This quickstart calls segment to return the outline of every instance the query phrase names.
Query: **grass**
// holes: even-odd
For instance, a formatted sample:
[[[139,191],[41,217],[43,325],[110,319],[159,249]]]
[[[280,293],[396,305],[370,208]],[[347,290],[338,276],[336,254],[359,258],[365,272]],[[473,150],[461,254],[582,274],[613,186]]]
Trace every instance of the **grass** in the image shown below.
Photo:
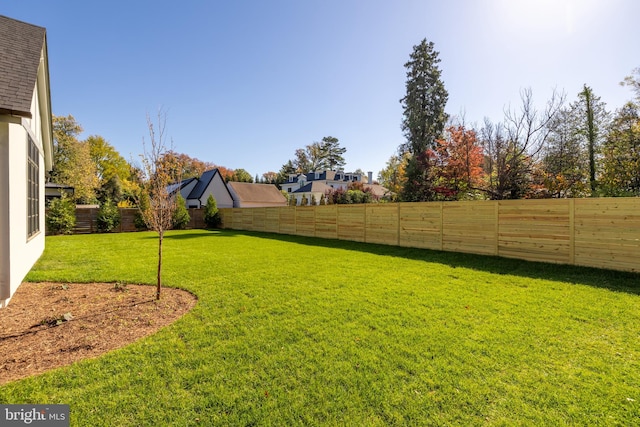
[[[196,308],[178,322],[145,339],[108,355],[0,387],[0,403],[70,403],[72,425],[102,426],[169,425],[634,425],[640,417],[640,287],[638,275],[441,252],[266,234],[195,230],[169,233],[165,241],[165,284],[188,289],[200,297]],[[27,278],[32,281],[154,283],[157,239],[149,233],[48,237],[46,252]]]

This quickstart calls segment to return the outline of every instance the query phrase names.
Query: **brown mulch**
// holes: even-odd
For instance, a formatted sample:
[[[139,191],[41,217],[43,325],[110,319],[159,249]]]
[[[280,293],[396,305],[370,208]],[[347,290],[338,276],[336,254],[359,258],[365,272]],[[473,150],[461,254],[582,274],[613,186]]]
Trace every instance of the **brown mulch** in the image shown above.
[[[162,288],[160,301],[155,301],[155,287],[143,285],[124,285],[99,283],[81,284],[38,283],[22,283],[7,306],[0,310],[0,385],[5,383],[67,365],[82,359],[95,357],[126,345],[151,334],[176,320],[193,308],[197,298],[187,291],[170,288]]]

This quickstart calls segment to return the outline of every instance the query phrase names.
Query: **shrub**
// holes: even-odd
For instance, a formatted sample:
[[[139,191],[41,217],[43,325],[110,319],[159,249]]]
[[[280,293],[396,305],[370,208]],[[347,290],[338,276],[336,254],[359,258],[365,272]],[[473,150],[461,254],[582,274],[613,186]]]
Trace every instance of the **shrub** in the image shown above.
[[[186,207],[186,201],[180,194],[176,194],[176,209],[173,215],[173,229],[185,229],[190,220],[190,216]]]
[[[75,209],[75,205],[73,201],[64,194],[59,198],[53,199],[50,204],[46,217],[46,223],[47,231],[52,234],[70,234],[75,226],[76,222]]]
[[[218,210],[216,201],[213,195],[209,195],[205,206],[204,215],[204,221],[208,228],[216,228],[220,225],[221,221],[220,215]]]
[[[111,199],[107,199],[100,207],[97,217],[97,227],[100,232],[110,232],[117,228],[120,223],[121,219],[120,212],[117,206]]]

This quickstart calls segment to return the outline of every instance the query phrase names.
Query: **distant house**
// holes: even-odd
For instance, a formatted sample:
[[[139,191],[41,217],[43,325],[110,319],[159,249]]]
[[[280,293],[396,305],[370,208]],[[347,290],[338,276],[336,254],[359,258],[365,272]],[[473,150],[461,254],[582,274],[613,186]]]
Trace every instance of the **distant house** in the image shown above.
[[[169,188],[169,192],[173,193],[179,188],[180,193],[185,200],[188,208],[201,208],[205,206],[209,195],[214,196],[218,208],[232,208],[234,204],[231,194],[227,186],[218,169],[216,168],[204,172],[200,178],[191,178],[184,180],[179,184],[175,184]]]
[[[55,183],[47,182],[45,185],[45,200],[47,204],[52,200],[57,198],[61,198],[63,194],[69,196],[73,196],[75,190],[74,187]]]
[[[247,207],[264,207],[287,206],[287,200],[274,184],[259,184],[240,182],[228,182],[227,185],[232,195],[234,203],[234,207],[242,208]]]
[[[356,173],[340,171],[317,171],[304,174],[290,174],[286,183],[281,184],[281,188],[292,197],[296,198],[296,204],[300,205],[305,197],[309,205],[314,198],[317,204],[320,204],[321,197],[329,192],[337,190],[347,190],[350,184],[357,182],[362,183],[364,189],[368,190],[376,197],[380,198],[388,194],[388,190],[384,187],[378,184],[372,184],[372,174],[370,171],[366,177],[361,173]]]
[[[178,184],[174,184],[168,188],[170,193],[174,193],[179,190],[188,208],[201,208],[205,206],[209,195],[214,196],[218,208],[247,207],[282,206],[286,206],[286,199],[275,185],[232,182],[226,183],[217,168],[202,173],[201,177],[187,179]]]
[[[53,168],[52,123],[46,29],[0,15],[0,308],[6,305],[44,249],[45,241],[45,173]]]

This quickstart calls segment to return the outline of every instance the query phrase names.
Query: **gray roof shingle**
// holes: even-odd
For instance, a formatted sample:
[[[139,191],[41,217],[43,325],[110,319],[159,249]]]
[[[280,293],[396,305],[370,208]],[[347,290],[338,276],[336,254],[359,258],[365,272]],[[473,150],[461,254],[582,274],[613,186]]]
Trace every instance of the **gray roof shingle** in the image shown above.
[[[0,113],[10,114],[25,117],[31,117],[30,111],[42,50],[45,45],[46,29],[41,27],[19,21],[0,15]]]

